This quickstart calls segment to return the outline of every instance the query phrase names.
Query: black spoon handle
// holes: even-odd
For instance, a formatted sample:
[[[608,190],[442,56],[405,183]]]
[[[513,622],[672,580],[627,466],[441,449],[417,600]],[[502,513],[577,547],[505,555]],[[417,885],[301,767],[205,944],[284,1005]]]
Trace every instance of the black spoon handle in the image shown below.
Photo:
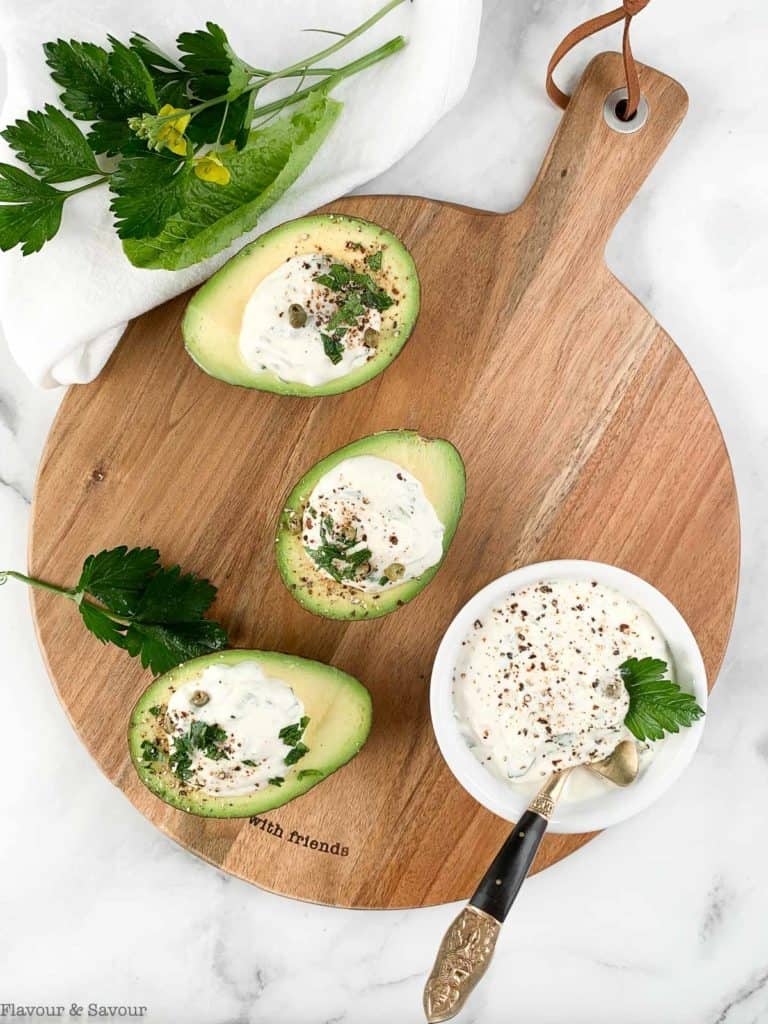
[[[547,818],[529,809],[522,816],[499,851],[477,888],[470,901],[470,905],[490,915],[500,923],[504,921],[530,868],[548,825]]]

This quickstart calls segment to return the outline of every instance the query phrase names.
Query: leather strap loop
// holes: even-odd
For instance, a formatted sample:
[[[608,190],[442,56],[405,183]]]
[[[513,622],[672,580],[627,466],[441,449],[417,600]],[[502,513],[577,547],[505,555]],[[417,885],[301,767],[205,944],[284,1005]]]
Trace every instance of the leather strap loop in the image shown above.
[[[623,42],[622,47],[627,90],[627,99],[622,119],[629,120],[636,114],[640,98],[640,90],[638,74],[630,42],[630,26],[632,18],[646,7],[650,0],[623,0],[621,6],[607,13],[588,20],[567,34],[554,52],[547,68],[546,85],[547,94],[561,109],[565,109],[570,99],[554,82],[553,73],[564,56],[579,43],[590,36],[620,21],[624,20]]]

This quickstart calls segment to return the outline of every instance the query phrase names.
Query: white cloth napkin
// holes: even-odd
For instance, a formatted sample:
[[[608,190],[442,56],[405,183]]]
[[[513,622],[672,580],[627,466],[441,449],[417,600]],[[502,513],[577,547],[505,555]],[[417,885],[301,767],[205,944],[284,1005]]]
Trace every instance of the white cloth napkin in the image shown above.
[[[402,32],[409,39],[405,50],[344,82],[332,95],[346,104],[341,115],[307,171],[263,217],[257,229],[239,239],[229,250],[186,270],[174,272],[133,268],[127,261],[111,225],[106,189],[95,189],[67,201],[60,233],[37,254],[23,258],[17,250],[0,255],[0,324],[15,360],[34,383],[48,387],[92,380],[99,373],[119,339],[129,319],[202,281],[251,238],[282,221],[301,215],[363,184],[399,160],[461,97],[467,86],[475,58],[482,0],[416,0],[395,9],[367,33],[334,56],[333,65],[343,64]],[[255,66],[282,67],[326,45],[334,37],[300,31],[304,28],[348,29],[368,18],[385,0],[169,0],[99,0],[35,0],[34,4],[0,0],[0,54],[6,63],[6,95],[0,111],[2,126],[58,97],[47,73],[41,43],[58,38],[104,42],[108,32],[124,40],[137,30],[167,49],[180,31],[197,29],[210,19],[224,27],[236,51]],[[15,163],[3,142],[0,159]]]

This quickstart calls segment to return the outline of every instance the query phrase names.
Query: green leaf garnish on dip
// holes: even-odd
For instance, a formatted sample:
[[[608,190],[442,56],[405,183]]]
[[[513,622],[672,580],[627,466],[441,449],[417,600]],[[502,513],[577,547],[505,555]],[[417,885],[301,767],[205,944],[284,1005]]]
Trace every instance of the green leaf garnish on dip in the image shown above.
[[[679,685],[667,678],[668,666],[664,660],[647,657],[642,659],[630,658],[621,665],[619,670],[630,699],[629,707],[623,723],[638,740],[661,740],[666,733],[678,733],[681,727],[689,727],[705,714],[693,695],[682,691]]]

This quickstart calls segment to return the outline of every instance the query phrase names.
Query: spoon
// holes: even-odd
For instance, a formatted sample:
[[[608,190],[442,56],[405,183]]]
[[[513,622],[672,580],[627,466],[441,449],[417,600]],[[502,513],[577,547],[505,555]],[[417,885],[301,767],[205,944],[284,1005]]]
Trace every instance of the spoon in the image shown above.
[[[501,927],[529,870],[560,796],[573,767],[550,776],[533,799],[499,851],[468,903],[449,927],[442,940],[433,968],[424,988],[423,1005],[427,1021],[431,1024],[448,1020],[459,1012],[489,965]],[[636,779],[639,769],[638,749],[634,741],[627,739],[620,742],[611,754],[603,760],[586,765],[589,769],[617,786],[628,786]]]

